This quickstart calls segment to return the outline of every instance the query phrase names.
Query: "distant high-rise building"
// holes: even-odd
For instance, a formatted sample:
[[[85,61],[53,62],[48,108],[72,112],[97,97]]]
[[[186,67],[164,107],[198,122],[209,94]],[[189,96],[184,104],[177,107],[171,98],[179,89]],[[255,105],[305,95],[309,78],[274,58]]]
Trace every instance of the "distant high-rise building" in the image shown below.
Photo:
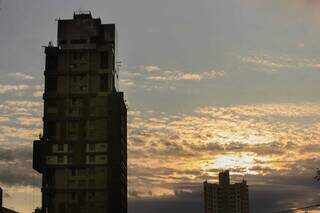
[[[249,202],[248,187],[245,180],[239,183],[230,184],[229,170],[219,173],[219,184],[212,184],[205,181],[204,184],[204,203],[205,213],[249,213]]]
[[[118,91],[117,50],[117,36],[114,24],[102,24],[100,18],[92,18],[91,12],[76,12],[72,19],[58,20],[58,45],[54,46],[51,41],[45,49],[46,63],[44,74],[45,78],[43,130],[40,140],[34,141],[34,151],[33,168],[42,174],[42,213],[127,213],[127,109],[124,100],[123,93]]]

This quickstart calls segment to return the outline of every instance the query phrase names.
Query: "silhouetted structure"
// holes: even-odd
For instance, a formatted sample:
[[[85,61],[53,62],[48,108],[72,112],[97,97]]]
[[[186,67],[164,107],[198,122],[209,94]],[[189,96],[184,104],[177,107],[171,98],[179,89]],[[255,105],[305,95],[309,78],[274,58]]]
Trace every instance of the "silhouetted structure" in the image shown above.
[[[19,213],[15,211],[7,208],[3,207],[3,191],[1,187],[0,188],[0,213]]]
[[[248,187],[245,180],[244,182],[231,184],[230,183],[229,171],[226,171],[219,173],[219,184],[212,184],[205,181],[204,184],[204,203],[205,213],[249,213],[249,206]]]
[[[45,49],[46,58],[44,103],[43,134],[39,140],[34,142],[34,169],[43,174],[42,183],[42,213],[127,213],[127,111],[122,92],[117,90],[118,75],[116,63],[117,53],[117,38],[114,24],[101,24],[101,20],[92,17],[90,12],[77,12],[71,20],[58,20],[58,46],[53,46],[52,41]]]
[[[35,209],[33,213],[41,213],[41,207],[40,209],[39,207]]]

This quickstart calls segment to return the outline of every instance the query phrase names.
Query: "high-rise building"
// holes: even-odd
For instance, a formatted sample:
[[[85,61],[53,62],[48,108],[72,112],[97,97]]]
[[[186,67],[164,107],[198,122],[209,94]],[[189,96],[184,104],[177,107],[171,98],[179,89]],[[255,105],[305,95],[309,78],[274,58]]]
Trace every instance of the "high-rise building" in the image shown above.
[[[114,24],[102,24],[100,18],[93,18],[90,12],[75,12],[72,19],[58,20],[58,32],[57,47],[51,43],[45,48],[46,62],[44,74],[45,78],[43,132],[39,140],[34,141],[34,151],[33,168],[42,174],[42,213],[127,213],[127,109],[124,100],[123,93],[118,91],[117,48],[117,36]]]
[[[249,213],[249,201],[248,188],[247,184],[245,180],[239,183],[230,184],[229,170],[219,173],[219,184],[212,184],[205,181],[204,184],[204,203],[205,213]]]

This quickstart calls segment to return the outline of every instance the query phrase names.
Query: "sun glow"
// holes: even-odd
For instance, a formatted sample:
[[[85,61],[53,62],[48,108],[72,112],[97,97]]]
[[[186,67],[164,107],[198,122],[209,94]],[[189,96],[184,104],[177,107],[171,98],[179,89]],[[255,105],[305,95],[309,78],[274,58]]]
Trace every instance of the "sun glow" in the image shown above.
[[[257,174],[257,172],[256,171],[252,171],[249,169],[257,165],[257,161],[265,161],[270,159],[268,159],[259,157],[246,154],[236,155],[228,154],[226,155],[220,155],[210,162],[206,164],[206,168],[207,170],[214,169],[223,170],[228,169],[233,171],[233,173],[240,174]]]
[[[228,156],[222,155],[224,156],[218,156],[214,161],[212,166],[215,168],[219,169],[228,168],[240,168],[247,167],[253,164],[254,162],[254,158],[251,156],[234,156],[230,155]]]

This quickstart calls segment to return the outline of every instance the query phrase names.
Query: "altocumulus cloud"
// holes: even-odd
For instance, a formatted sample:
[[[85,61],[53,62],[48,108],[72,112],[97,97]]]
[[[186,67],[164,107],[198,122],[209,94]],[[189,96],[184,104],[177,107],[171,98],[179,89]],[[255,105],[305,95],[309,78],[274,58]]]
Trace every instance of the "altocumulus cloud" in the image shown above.
[[[15,73],[9,73],[8,76],[13,78],[17,80],[33,80],[34,78],[33,76],[25,74],[26,73],[17,72]]]
[[[180,189],[190,195],[201,192],[201,183],[206,179],[211,180],[216,178],[217,173],[220,169],[229,168],[234,176],[240,179],[244,176],[248,179],[254,193],[260,199],[261,192],[267,189],[260,186],[289,188],[292,193],[298,195],[290,199],[283,199],[281,203],[271,196],[272,190],[268,190],[270,201],[276,203],[273,207],[284,207],[296,204],[305,203],[302,196],[298,196],[300,190],[307,191],[308,203],[318,197],[312,178],[318,163],[319,153],[305,151],[320,146],[319,122],[320,114],[320,103],[279,104],[239,105],[227,107],[215,107],[211,106],[198,108],[191,114],[180,114],[167,116],[162,114],[133,112],[129,114],[129,178],[131,197],[135,199],[159,199],[163,201],[169,197],[176,197]],[[196,195],[194,200],[196,206],[202,203]],[[268,212],[267,208],[260,207],[259,212]],[[258,207],[254,206],[256,212]]]
[[[127,69],[123,70],[120,74],[122,77],[120,81],[120,85],[126,90],[127,88],[130,92],[134,88],[138,88],[146,90],[175,89],[176,84],[180,82],[182,84],[185,82],[201,82],[205,80],[212,80],[224,77],[226,74],[224,70],[214,69],[203,71],[192,72],[184,70],[174,69],[164,69],[158,66],[154,65],[148,66],[141,66],[137,69]]]
[[[0,92],[1,96],[0,111],[1,116],[0,121],[0,140],[1,144],[0,153],[0,181],[1,185],[14,190],[20,189],[23,190],[28,191],[30,187],[39,187],[40,182],[40,178],[32,169],[32,141],[37,138],[38,135],[41,131],[42,123],[41,119],[42,113],[42,102],[39,97],[35,97],[33,93],[43,90],[43,86],[34,83],[35,77],[19,72],[16,73],[10,73],[6,76],[2,76],[5,78],[13,79],[10,84],[0,84]]]
[[[297,58],[291,57],[287,55],[281,55],[259,54],[251,54],[253,55],[245,56],[238,56],[238,60],[239,59],[241,63],[250,65],[252,70],[253,69],[257,69],[261,71],[273,72],[277,71],[294,70],[300,70],[301,72],[306,71],[320,71],[320,62],[318,59],[302,58]]]
[[[317,166],[319,155],[318,149],[320,141],[320,122],[320,102],[307,103],[265,104],[239,105],[223,107],[209,106],[197,108],[192,113],[169,115],[152,111],[129,111],[128,133],[129,169],[129,194],[131,205],[137,208],[149,205],[152,212],[156,212],[153,206],[161,206],[169,212],[173,206],[180,211],[190,212],[201,207],[202,181],[215,179],[218,171],[223,168],[229,168],[234,176],[240,180],[245,174],[253,190],[258,200],[264,192],[266,196],[276,192],[266,189],[269,187],[290,188],[292,193],[297,195],[291,199],[283,199],[279,206],[293,205],[291,200],[302,203],[303,198],[298,195],[298,190],[304,190],[310,202],[316,195],[312,179],[314,170]],[[29,94],[41,88],[30,89],[30,85],[23,86],[11,85],[2,92],[11,94],[9,99],[3,98],[0,107],[1,116],[0,141],[4,148],[0,149],[0,183],[10,187],[27,188],[31,186],[38,187],[41,179],[31,168],[32,141],[41,131],[42,101],[37,99],[30,101],[28,96],[13,100],[17,93],[24,91]],[[169,72],[157,70],[147,71],[148,75],[131,73],[129,79],[135,83],[137,78],[146,79],[152,76],[163,76],[167,78],[174,76],[181,78],[194,78],[194,76],[180,77],[189,73],[172,70]],[[198,77],[208,76],[217,74],[209,71],[197,73]],[[151,83],[159,80],[147,79]],[[275,202],[272,195],[269,202]],[[281,198],[282,192],[277,192]],[[182,79],[173,81],[187,81]],[[201,80],[189,80],[197,82]]]

